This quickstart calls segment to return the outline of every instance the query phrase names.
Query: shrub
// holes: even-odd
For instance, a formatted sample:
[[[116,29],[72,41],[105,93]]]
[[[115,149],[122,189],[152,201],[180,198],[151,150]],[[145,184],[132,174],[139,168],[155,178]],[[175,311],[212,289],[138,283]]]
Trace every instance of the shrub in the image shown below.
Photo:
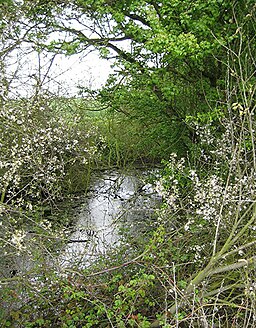
[[[32,101],[11,101],[3,106],[0,110],[0,116],[1,120],[0,129],[0,147],[1,151],[0,172],[1,198],[2,202],[12,203],[21,206],[30,207],[32,203],[39,201],[52,202],[61,197],[68,186],[73,174],[77,175],[76,167],[83,166],[85,172],[88,163],[96,154],[97,150],[95,146],[96,130],[92,127],[88,127],[78,128],[79,117],[75,117],[72,125],[60,116],[58,118],[52,111],[47,101],[36,102]]]

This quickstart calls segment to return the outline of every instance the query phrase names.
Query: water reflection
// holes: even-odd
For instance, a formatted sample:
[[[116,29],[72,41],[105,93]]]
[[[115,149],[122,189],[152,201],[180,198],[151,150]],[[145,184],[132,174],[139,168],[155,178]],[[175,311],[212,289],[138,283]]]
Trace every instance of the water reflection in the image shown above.
[[[146,182],[149,172],[138,171],[130,173],[122,173],[116,171],[112,172],[106,172],[99,176],[93,177],[90,191],[77,213],[77,217],[73,232],[67,245],[60,258],[62,266],[77,265],[87,266],[96,258],[106,252],[109,248],[118,246],[119,240],[119,230],[120,226],[125,226],[136,231],[142,226],[145,219],[153,218],[155,209],[159,204],[159,200],[153,190],[152,185]]]

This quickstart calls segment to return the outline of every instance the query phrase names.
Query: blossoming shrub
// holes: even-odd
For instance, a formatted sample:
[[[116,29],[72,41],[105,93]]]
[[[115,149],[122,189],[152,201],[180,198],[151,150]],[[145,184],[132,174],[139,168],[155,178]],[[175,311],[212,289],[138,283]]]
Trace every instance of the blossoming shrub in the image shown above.
[[[12,101],[0,108],[0,148],[1,152],[0,167],[0,171],[1,201],[16,204],[19,206],[31,206],[31,203],[38,201],[53,201],[60,197],[64,190],[68,188],[69,182],[72,178],[72,171],[75,175],[79,175],[79,171],[74,171],[79,165],[81,168],[81,177],[86,168],[86,164],[96,155],[96,149],[94,141],[96,137],[96,130],[91,127],[78,127],[79,117],[74,118],[74,122],[70,123],[60,116],[55,116],[46,100],[38,102],[25,100],[27,101]]]
[[[0,276],[9,277],[12,271],[23,271],[28,269],[26,262],[34,262],[39,265],[45,262],[48,253],[56,246],[56,239],[61,240],[63,228],[66,222],[63,213],[61,219],[63,226],[59,227],[59,222],[51,222],[44,216],[44,209],[50,207],[65,196],[66,199],[68,194],[74,192],[79,188],[85,190],[88,182],[89,162],[96,158],[97,154],[96,143],[98,132],[93,126],[80,125],[80,118],[76,115],[72,120],[67,120],[64,114],[54,112],[51,107],[50,100],[42,99],[13,100],[5,103],[0,109],[0,228],[0,245],[1,249],[0,268]]]
[[[231,107],[229,119],[222,117],[218,122],[221,126],[221,133],[217,133],[218,125],[214,122],[202,125],[197,121],[195,129],[200,139],[200,155],[194,163],[172,154],[156,186],[157,192],[163,197],[165,204],[159,216],[159,220],[168,232],[165,244],[171,255],[171,260],[176,268],[177,286],[173,288],[173,299],[170,303],[170,313],[178,315],[191,322],[202,324],[202,320],[209,324],[211,322],[222,326],[227,324],[225,317],[233,317],[234,323],[237,327],[245,323],[251,327],[256,324],[256,314],[255,310],[256,298],[255,261],[256,241],[256,207],[255,203],[256,189],[256,173],[254,141],[254,130],[256,126],[254,110],[243,110],[242,114],[237,113],[237,106],[244,107],[235,103]],[[181,295],[175,288],[182,285]]]

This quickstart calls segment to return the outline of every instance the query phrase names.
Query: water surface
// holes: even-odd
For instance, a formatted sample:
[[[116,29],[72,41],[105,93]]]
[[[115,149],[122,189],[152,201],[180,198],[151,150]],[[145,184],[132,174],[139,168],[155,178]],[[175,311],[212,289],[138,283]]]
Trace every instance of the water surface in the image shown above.
[[[73,233],[69,236],[70,239],[61,256],[62,265],[66,266],[73,264],[87,265],[96,258],[106,252],[110,249],[118,246],[120,239],[120,228],[125,228],[129,229],[135,233],[142,229],[145,221],[154,220],[155,213],[155,209],[159,206],[160,200],[156,195],[151,184],[147,182],[150,171],[134,170],[126,173],[115,171],[108,171],[101,174],[93,176],[89,193],[84,198],[82,203],[77,211]]]

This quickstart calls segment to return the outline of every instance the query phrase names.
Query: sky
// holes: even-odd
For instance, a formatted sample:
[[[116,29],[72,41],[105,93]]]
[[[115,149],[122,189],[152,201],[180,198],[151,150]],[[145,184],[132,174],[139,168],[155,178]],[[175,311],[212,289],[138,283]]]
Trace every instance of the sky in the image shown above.
[[[74,55],[70,57],[66,57],[62,55],[57,56],[55,60],[52,68],[52,72],[54,80],[59,82],[63,84],[63,86],[69,90],[69,93],[76,93],[78,89],[76,87],[79,83],[79,85],[94,89],[97,89],[104,85],[109,75],[113,70],[111,67],[111,62],[104,59],[99,58],[96,52],[94,52],[87,55],[83,58],[79,58],[79,55]]]
[[[67,57],[61,54],[56,55],[45,52],[39,54],[34,49],[32,44],[22,43],[19,48],[12,51],[8,60],[7,71],[9,75],[9,81],[12,81],[11,86],[11,97],[21,97],[31,96],[33,90],[38,81],[42,82],[43,88],[51,93],[63,96],[75,96],[78,92],[77,85],[92,89],[99,89],[105,84],[109,74],[115,71],[111,67],[113,61],[100,58],[99,54],[96,50],[88,53],[89,49],[85,48],[86,54],[77,54]],[[98,37],[98,33],[92,34],[90,26],[93,23],[85,17],[82,21],[74,19],[66,20],[63,24],[82,32],[89,37]],[[56,32],[52,32],[47,39],[47,43],[54,41],[69,41],[69,37],[64,33]],[[124,41],[117,45],[123,49],[130,48],[130,42]]]
[[[8,61],[7,72],[8,70],[9,80],[12,80],[11,91],[13,97],[25,96],[30,96],[34,86],[38,83],[38,80],[43,81],[43,88],[54,94],[68,96],[73,96],[77,95],[78,91],[77,85],[92,89],[98,89],[104,85],[109,75],[113,70],[111,67],[111,61],[100,58],[96,51],[95,51],[83,56],[79,55],[74,55],[67,57],[60,54],[56,55],[43,53],[39,54],[27,48],[20,51],[13,52]]]

